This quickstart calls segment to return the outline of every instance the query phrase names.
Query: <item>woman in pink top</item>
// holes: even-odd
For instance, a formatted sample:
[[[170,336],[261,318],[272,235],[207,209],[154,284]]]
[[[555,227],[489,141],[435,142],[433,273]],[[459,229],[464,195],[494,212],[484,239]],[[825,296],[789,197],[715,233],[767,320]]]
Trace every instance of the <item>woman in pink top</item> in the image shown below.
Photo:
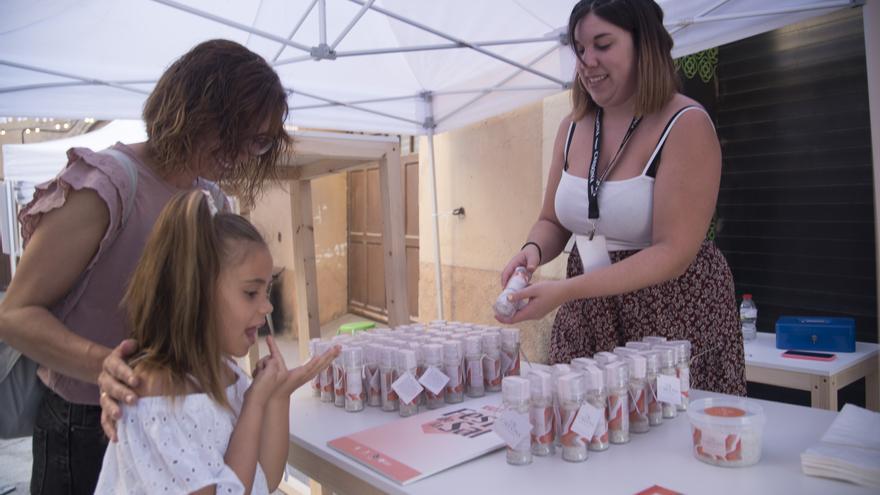
[[[33,439],[32,493],[93,493],[107,441],[100,424],[99,390],[96,383],[105,358],[130,334],[119,302],[159,212],[176,192],[198,187],[214,191],[217,198],[223,198],[215,183],[238,196],[245,204],[251,204],[265,181],[275,176],[277,162],[289,142],[283,126],[287,111],[286,93],[276,73],[260,56],[232,41],[216,40],[201,43],[170,66],[157,83],[142,111],[149,140],[129,145],[120,143],[100,153],[85,149],[70,149],[68,165],[54,180],[39,186],[32,202],[20,214],[26,249],[0,309],[0,338],[41,365],[39,375],[47,389],[37,414]]]

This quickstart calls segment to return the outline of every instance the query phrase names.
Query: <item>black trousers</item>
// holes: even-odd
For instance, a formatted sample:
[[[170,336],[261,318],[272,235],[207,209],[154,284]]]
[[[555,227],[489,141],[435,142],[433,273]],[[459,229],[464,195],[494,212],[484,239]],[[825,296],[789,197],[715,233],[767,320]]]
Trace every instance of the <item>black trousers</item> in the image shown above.
[[[33,464],[30,488],[32,495],[55,494],[73,495],[94,493],[108,441],[100,425],[101,407],[70,403],[51,391],[47,390],[40,405],[35,423],[33,439]]]

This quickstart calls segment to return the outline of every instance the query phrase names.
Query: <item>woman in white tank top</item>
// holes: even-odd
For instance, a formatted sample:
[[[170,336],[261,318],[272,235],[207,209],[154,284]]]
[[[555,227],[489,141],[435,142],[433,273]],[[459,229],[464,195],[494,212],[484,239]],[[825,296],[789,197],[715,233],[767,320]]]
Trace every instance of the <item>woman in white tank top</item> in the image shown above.
[[[528,304],[510,318],[499,317],[500,322],[511,323],[540,318],[559,306],[551,338],[550,360],[557,363],[612,348],[645,335],[657,334],[692,341],[694,355],[706,349],[702,364],[693,363],[694,381],[701,388],[744,395],[745,389],[741,336],[738,331],[732,277],[722,254],[706,236],[715,208],[721,175],[721,150],[711,119],[696,102],[678,93],[678,81],[671,56],[672,40],[663,26],[661,8],[651,0],[583,0],[573,8],[567,33],[578,60],[572,94],[573,112],[560,123],[542,210],[521,250],[513,256],[502,273],[502,286],[519,265],[531,270],[561,254],[569,238],[576,236],[566,280],[538,282],[517,293],[514,299],[529,299]]]

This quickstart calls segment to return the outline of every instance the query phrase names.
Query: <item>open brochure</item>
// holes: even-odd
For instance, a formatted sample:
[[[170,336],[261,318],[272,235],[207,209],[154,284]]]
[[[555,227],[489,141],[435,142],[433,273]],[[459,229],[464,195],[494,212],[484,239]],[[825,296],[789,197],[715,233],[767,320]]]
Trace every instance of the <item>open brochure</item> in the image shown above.
[[[503,447],[504,443],[492,429],[495,419],[500,412],[500,395],[471,400],[422,413],[331,440],[327,445],[402,485],[421,479]]]

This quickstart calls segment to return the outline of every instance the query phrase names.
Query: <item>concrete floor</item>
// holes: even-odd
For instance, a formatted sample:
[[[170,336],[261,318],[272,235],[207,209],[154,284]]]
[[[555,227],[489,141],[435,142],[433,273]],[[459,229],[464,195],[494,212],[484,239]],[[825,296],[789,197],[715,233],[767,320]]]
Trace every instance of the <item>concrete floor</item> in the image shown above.
[[[32,442],[30,437],[12,440],[0,440],[0,495],[8,493],[19,494],[28,493],[31,474],[32,452]],[[300,364],[298,353],[298,340],[292,337],[284,336],[276,339],[282,354],[289,368]],[[347,314],[322,326],[322,337],[326,339],[333,336],[340,325],[356,321],[363,321],[367,319],[351,314]],[[299,480],[307,486],[307,480],[302,474],[293,469],[289,469],[288,474]],[[265,338],[261,337],[258,343],[261,356],[268,353]],[[382,323],[376,326],[384,326]]]

